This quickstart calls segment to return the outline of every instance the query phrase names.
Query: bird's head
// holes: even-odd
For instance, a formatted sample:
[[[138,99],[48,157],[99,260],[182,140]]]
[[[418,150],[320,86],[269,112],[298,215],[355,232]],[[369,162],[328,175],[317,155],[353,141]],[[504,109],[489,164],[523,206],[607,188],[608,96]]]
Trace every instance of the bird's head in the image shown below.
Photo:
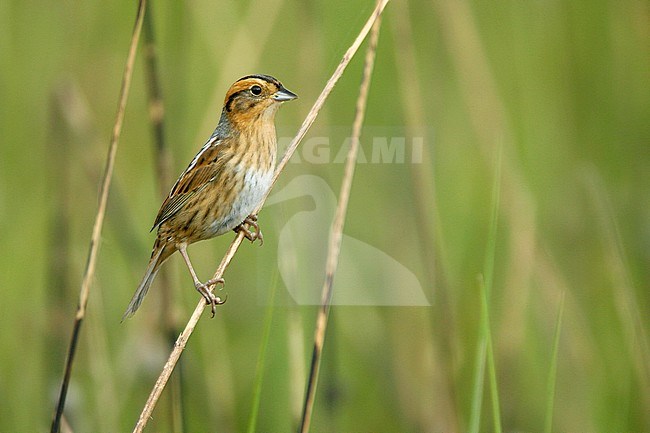
[[[254,125],[260,122],[273,122],[275,114],[281,103],[295,99],[297,95],[287,89],[276,79],[267,75],[248,75],[235,82],[228,91],[225,98],[223,112],[228,118],[232,125],[239,129]]]

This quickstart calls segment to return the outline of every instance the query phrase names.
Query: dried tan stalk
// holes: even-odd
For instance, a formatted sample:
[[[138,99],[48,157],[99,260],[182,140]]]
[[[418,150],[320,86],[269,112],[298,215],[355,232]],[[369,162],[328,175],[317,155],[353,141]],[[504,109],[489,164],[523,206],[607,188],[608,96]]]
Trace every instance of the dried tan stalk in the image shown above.
[[[85,316],[90,289],[90,284],[94,277],[99,249],[101,234],[105,217],[109,191],[113,173],[118,144],[121,133],[128,96],[132,78],[134,64],[146,6],[146,0],[140,0],[130,44],[127,60],[123,74],[117,112],[108,151],[106,163],[101,184],[99,202],[92,233],[86,266],[80,290],[79,301],[76,314],[69,348],[67,354],[63,378],[56,410],[51,427],[51,432],[55,433],[59,431],[74,359],[76,351],[81,325]]]
[[[356,104],[356,108],[351,137],[351,145],[348,153],[336,211],[330,233],[325,274],[325,278],[322,289],[321,304],[317,316],[312,357],[300,428],[300,432],[305,433],[309,431],[316,391],[324,341],[326,331],[333,292],[333,281],[338,265],[343,231],[360,142],[361,129],[364,121],[369,89],[374,66],[381,19],[377,18],[372,28],[369,45],[366,54],[363,75]]]

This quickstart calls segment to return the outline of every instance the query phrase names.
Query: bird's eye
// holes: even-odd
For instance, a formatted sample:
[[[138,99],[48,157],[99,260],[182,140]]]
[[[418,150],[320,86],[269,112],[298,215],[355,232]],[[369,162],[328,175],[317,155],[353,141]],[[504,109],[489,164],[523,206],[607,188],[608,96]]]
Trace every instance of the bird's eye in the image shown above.
[[[253,85],[250,90],[253,95],[258,96],[262,93],[262,88],[258,85]]]

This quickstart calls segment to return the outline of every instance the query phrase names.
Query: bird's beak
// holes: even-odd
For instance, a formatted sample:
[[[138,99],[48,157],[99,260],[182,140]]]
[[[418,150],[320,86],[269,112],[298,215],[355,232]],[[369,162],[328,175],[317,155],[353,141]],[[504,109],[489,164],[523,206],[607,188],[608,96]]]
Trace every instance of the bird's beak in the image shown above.
[[[272,97],[275,101],[282,102],[289,101],[298,98],[298,96],[284,87],[280,87],[280,88]]]

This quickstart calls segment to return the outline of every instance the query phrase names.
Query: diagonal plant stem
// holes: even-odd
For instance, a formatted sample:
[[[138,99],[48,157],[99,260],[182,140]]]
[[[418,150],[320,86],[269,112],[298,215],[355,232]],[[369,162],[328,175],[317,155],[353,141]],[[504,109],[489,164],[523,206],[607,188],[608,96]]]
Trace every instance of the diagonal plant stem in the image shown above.
[[[373,25],[380,16],[389,0],[380,0],[370,17],[363,27],[355,40],[345,53],[342,59],[307,115],[296,135],[288,147],[276,168],[271,187],[262,202],[254,212],[258,213],[276,181],[291,157],[315,120],[325,101],[331,92]],[[135,433],[142,432],[151,416],[159,398],[175,367],[206,305],[203,298],[198,304],[183,330],[176,341],[174,347],[157,380],[152,389],[133,431]],[[242,242],[245,234],[241,230],[230,245],[216,271],[213,278],[219,278],[223,276],[225,270],[232,260]]]
[[[50,432],[55,433],[59,431],[75,355],[82,322],[85,317],[91,282],[94,277],[99,249],[101,235],[116,156],[118,143],[121,133],[127,101],[133,73],[133,69],[146,6],[146,0],[140,0],[128,53],[126,64],[124,69],[116,117],[109,146],[108,153],[100,190],[100,198],[92,233],[86,266],[80,290],[79,300],[70,343],[66,359],[63,378],[57,405]]]
[[[356,164],[360,140],[361,130],[365,116],[368,94],[373,70],[381,21],[379,17],[373,25],[366,54],[362,80],[356,104],[356,108],[351,137],[351,145],[348,153],[337,207],[330,233],[325,274],[325,279],[322,289],[321,303],[317,317],[312,356],[300,428],[300,433],[305,433],[309,431],[322,356],[322,352],[333,292],[333,281],[338,265],[342,236]]]

